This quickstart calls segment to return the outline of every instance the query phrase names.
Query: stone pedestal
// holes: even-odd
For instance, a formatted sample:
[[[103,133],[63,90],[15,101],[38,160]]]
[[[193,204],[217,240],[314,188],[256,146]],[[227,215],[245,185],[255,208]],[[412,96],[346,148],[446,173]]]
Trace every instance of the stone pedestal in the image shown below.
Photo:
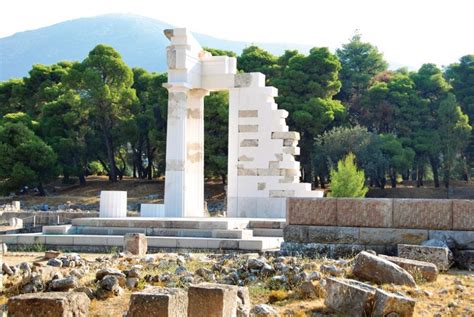
[[[70,316],[85,317],[89,315],[89,310],[90,300],[84,292],[48,292],[46,293],[38,293],[24,294],[12,297],[8,301],[8,316],[21,317],[41,316],[56,317]]]
[[[146,255],[148,246],[146,237],[144,234],[136,233],[127,233],[124,237],[124,244],[123,246],[124,252],[129,252],[134,255],[137,255],[142,256]]]
[[[151,288],[148,288],[143,291],[131,294],[129,310],[127,316],[130,317],[140,317],[144,316],[155,317],[180,317],[187,316],[188,301],[186,291],[182,289],[174,288],[166,288],[155,287]]]
[[[127,217],[127,191],[101,191],[100,198],[100,218],[123,218]]]
[[[202,317],[200,316],[215,317],[242,316],[247,316],[250,309],[250,301],[248,291],[246,288],[240,288],[236,286],[208,283],[204,283],[197,285],[192,285],[188,290],[188,317]]]

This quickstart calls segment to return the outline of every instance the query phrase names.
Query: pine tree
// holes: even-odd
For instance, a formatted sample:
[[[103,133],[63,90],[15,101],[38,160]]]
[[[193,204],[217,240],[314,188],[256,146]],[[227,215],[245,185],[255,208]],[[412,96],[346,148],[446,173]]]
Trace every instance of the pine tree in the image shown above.
[[[331,192],[328,197],[364,197],[368,190],[368,189],[365,185],[365,174],[363,170],[358,170],[355,162],[355,154],[349,153],[346,157],[338,162],[337,166],[337,170],[333,169],[331,171]]]

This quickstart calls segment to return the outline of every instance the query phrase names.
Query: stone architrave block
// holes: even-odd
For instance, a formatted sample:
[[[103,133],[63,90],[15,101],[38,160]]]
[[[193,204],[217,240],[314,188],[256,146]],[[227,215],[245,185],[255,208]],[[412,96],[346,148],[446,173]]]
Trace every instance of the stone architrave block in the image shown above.
[[[414,260],[404,258],[382,255],[378,256],[389,261],[399,266],[404,269],[408,272],[413,276],[417,276],[418,275],[428,282],[436,281],[438,274],[438,270],[435,264],[427,262]]]
[[[474,200],[453,200],[453,230],[474,230]]]
[[[436,265],[439,271],[447,271],[450,266],[449,253],[449,249],[444,247],[436,247],[430,246],[414,245],[400,244],[397,246],[398,250],[398,256],[403,258],[432,263]]]
[[[144,234],[140,233],[128,233],[124,235],[123,244],[123,248],[124,252],[129,252],[134,255],[137,255],[142,256],[146,255],[147,251],[148,244],[147,243],[147,238]]]
[[[398,228],[429,229],[434,230],[439,229],[443,230],[451,229],[453,220],[452,215],[453,201],[449,200],[421,199],[394,199],[393,218],[393,227]]]
[[[248,312],[250,311],[250,303],[247,289],[231,285],[216,284],[210,283],[204,283],[196,285],[191,285],[188,290],[188,317],[200,317],[204,316],[209,317],[225,317],[248,316]]]
[[[326,284],[325,288],[326,292],[325,305],[343,316],[369,316],[372,308],[375,292],[376,289],[366,284],[355,280],[347,279],[337,279],[329,277],[330,278],[326,278]]]
[[[89,316],[89,310],[90,300],[84,292],[46,292],[44,293],[32,293],[19,295],[9,298],[8,303],[8,316],[16,317],[46,316],[51,317],[62,317],[66,316],[85,317]]]
[[[416,302],[412,299],[407,297],[377,289],[375,293],[375,297],[374,308],[372,316],[390,316],[405,317],[409,317],[413,316]]]
[[[140,292],[132,293],[130,300],[130,304],[127,316],[130,317],[140,317],[144,316],[155,317],[180,317],[187,316],[188,300],[186,291],[178,288],[172,288],[150,287]]]
[[[392,227],[392,199],[365,199],[339,198],[337,201],[337,225],[340,226],[367,227]]]
[[[317,199],[303,198],[289,198],[287,204],[287,223],[290,225],[302,225],[325,226],[337,226],[337,209],[336,199],[326,198]]]

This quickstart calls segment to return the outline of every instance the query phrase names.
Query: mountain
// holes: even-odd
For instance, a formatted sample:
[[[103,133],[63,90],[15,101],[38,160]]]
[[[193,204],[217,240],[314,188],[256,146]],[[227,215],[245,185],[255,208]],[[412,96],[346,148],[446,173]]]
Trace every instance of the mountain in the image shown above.
[[[166,55],[165,48],[169,43],[162,31],[173,26],[150,18],[133,15],[119,15],[113,14],[87,18],[82,18],[63,22],[39,29],[17,33],[11,36],[0,39],[0,81],[16,77],[25,77],[33,64],[52,64],[63,60],[82,61],[97,44],[106,44],[115,48],[122,56],[125,62],[131,67],[141,67],[149,71],[166,71]],[[193,34],[202,46],[234,51],[239,54],[243,48],[253,43],[224,40],[201,34]],[[277,55],[281,54],[287,49],[297,49],[306,53],[310,47],[304,45],[259,43],[255,44]]]

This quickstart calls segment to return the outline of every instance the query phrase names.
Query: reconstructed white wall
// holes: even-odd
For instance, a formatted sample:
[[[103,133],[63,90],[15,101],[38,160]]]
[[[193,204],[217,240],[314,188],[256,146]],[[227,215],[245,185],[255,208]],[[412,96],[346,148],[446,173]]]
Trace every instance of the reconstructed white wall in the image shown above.
[[[204,142],[203,99],[210,91],[229,90],[229,144],[228,167],[228,217],[285,217],[286,197],[322,197],[322,192],[312,191],[310,184],[299,183],[300,167],[294,156],[299,154],[298,141],[300,135],[296,132],[289,132],[285,119],[289,114],[284,110],[279,110],[274,100],[277,95],[277,88],[265,86],[265,77],[262,73],[237,74],[235,58],[224,56],[212,56],[203,50],[189,32],[184,29],[172,29],[164,32],[172,44],[167,48],[168,64],[168,82],[164,85],[169,91],[165,194],[165,215],[172,217],[195,217],[204,216],[204,190],[203,165]]]

